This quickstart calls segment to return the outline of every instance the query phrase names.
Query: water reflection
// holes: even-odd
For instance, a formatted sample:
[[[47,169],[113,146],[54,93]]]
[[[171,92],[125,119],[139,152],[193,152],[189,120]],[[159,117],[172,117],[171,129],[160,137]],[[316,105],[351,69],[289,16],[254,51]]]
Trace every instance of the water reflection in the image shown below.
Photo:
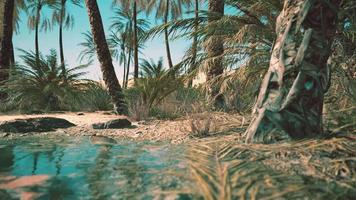
[[[9,171],[13,165],[14,161],[13,147],[11,146],[3,146],[1,147],[0,148],[0,172],[5,171]]]
[[[88,138],[30,138],[7,142],[0,140],[0,199],[18,198],[22,195],[33,195],[39,199],[153,199],[161,190],[178,188],[179,179],[169,173],[172,168],[178,171],[184,172],[184,168],[181,163],[184,147],[174,147],[164,144],[151,144],[124,142],[113,145],[95,145],[91,144]],[[38,182],[33,182],[29,181],[25,186],[19,185],[17,180],[28,176],[32,176],[34,180],[40,177],[49,176],[48,181]],[[7,188],[8,184],[12,184],[13,188]]]

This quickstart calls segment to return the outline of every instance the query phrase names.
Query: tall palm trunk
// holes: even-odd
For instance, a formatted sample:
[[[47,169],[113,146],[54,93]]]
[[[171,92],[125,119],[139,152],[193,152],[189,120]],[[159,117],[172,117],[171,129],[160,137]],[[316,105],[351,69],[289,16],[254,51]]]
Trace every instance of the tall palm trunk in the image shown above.
[[[124,69],[123,74],[123,79],[122,84],[123,88],[125,88],[126,76],[126,72],[127,66],[126,65],[127,61],[126,60],[126,56],[124,56],[123,60],[124,58],[123,65]],[[125,49],[122,50],[125,51]]]
[[[6,0],[3,2],[4,8],[1,18],[2,16],[2,23],[0,29],[1,33],[0,34],[0,83],[1,85],[3,81],[6,81],[9,77],[9,70],[11,62],[11,55],[13,28],[13,22],[14,4],[14,0]],[[6,94],[1,94],[0,92],[0,100],[6,97]]]
[[[139,77],[138,75],[139,71],[138,54],[138,34],[137,17],[137,4],[135,0],[134,2],[133,9],[133,13],[134,31],[133,43],[134,47],[134,77],[135,79]]]
[[[222,39],[217,35],[212,35],[208,40],[205,47],[207,54],[208,58],[207,63],[208,67],[207,80],[210,81],[222,74],[224,70],[223,65],[223,58],[224,48]],[[216,21],[220,19],[224,14],[224,0],[209,0],[209,12],[213,14],[208,17],[208,26],[212,24]],[[224,103],[224,97],[219,93],[219,89],[214,84],[210,84],[208,91],[208,97],[210,101],[216,109],[221,109]]]
[[[61,0],[61,9],[60,13],[59,28],[59,46],[60,56],[60,60],[62,68],[64,68],[65,62],[64,56],[63,39],[63,23],[65,11],[65,6],[66,0]]]
[[[173,68],[173,64],[171,56],[169,40],[169,31],[167,25],[164,30],[165,38],[165,42],[167,58],[168,62],[169,68]],[[169,13],[170,0],[166,0],[166,7],[164,19],[164,23],[166,24],[168,23]]]
[[[96,0],[85,0],[88,14],[92,33],[94,42],[96,47],[97,55],[103,75],[103,79],[114,104],[115,111],[119,114],[127,114],[127,107],[125,103],[123,94],[122,89],[116,76],[111,56],[108,45],[106,41],[104,29],[103,27],[101,15],[97,4]]]
[[[39,27],[40,17],[41,5],[38,5],[36,12],[38,13],[36,13],[35,24],[35,51],[37,65],[39,62],[39,37],[38,39],[39,35]]]
[[[194,31],[194,35],[192,47],[192,57],[191,64],[189,72],[191,72],[195,70],[196,68],[197,63],[196,63],[198,43],[198,38],[197,33],[199,26],[199,0],[195,0],[195,14]],[[193,79],[190,79],[188,85],[190,87],[192,87],[193,81]]]
[[[126,80],[124,88],[127,88],[129,79],[130,68],[131,62],[132,49],[130,47],[129,50],[127,65],[126,76]]]
[[[247,142],[261,142],[269,138],[273,137],[272,133],[283,134],[287,134],[293,138],[301,138],[314,136],[322,134],[323,130],[322,125],[322,112],[324,93],[328,90],[329,84],[329,75],[330,71],[327,61],[330,54],[330,48],[336,28],[337,11],[340,4],[341,0],[317,0],[313,1],[309,0],[295,0],[293,1],[285,0],[284,8],[277,19],[276,28],[277,38],[271,57],[269,69],[262,83],[259,95],[253,111],[253,119],[247,131]]]

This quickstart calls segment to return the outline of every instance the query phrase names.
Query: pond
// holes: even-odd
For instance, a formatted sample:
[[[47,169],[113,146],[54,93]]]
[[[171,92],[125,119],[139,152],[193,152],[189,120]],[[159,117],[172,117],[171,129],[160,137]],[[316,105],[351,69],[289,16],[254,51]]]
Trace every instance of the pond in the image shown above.
[[[186,170],[183,160],[184,146],[177,145],[173,146],[165,143],[141,143],[124,141],[113,145],[94,145],[88,137],[71,138],[61,137],[48,137],[44,138],[32,137],[28,137],[15,141],[0,141],[0,199],[74,199],[152,199],[162,196],[166,193],[171,195],[176,193],[166,191],[179,191],[185,184],[178,174],[184,174]],[[172,199],[185,198],[176,194]]]
[[[37,199],[142,199],[146,200],[225,199],[348,199],[355,199],[356,193],[356,170],[355,153],[356,141],[353,137],[347,138],[336,138],[328,140],[305,140],[297,142],[263,145],[257,144],[230,143],[225,140],[206,139],[180,145],[161,143],[130,141],[120,141],[114,144],[108,138],[94,137],[71,137],[43,136],[28,136],[17,139],[0,140],[0,200],[22,199],[24,200]]]

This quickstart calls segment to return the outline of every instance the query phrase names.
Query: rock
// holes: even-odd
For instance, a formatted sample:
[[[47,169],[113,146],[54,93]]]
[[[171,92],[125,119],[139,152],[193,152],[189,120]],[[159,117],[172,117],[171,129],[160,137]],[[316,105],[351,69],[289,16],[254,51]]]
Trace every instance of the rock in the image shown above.
[[[49,117],[45,117],[43,118],[38,118],[20,119],[9,121],[7,121],[0,123],[0,132],[15,133],[19,133],[38,132],[45,132],[54,131],[55,129],[62,128],[67,128],[75,126],[76,125],[64,119]]]
[[[90,137],[90,140],[92,144],[103,145],[108,145],[117,144],[117,141],[115,139],[103,136],[98,136],[94,135]]]
[[[92,124],[92,128],[95,129],[105,129],[105,123],[95,123],[97,124]]]
[[[92,125],[93,129],[117,129],[128,128],[132,125],[130,121],[126,119],[114,119],[116,120],[112,120],[105,123],[97,123]]]
[[[77,113],[78,116],[83,116],[85,114],[83,113]]]
[[[127,128],[131,127],[132,123],[129,120],[125,119],[114,119],[116,120],[112,120],[106,123],[105,124],[105,128],[108,129],[114,129]]]

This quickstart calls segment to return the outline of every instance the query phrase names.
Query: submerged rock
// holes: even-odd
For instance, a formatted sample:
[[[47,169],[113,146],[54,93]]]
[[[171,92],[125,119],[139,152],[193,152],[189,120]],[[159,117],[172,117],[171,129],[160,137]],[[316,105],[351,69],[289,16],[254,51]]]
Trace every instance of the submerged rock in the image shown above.
[[[94,135],[90,137],[90,140],[92,144],[103,145],[108,145],[117,144],[117,141],[115,139],[104,136],[100,136]]]
[[[18,133],[39,132],[43,132],[54,131],[55,129],[62,128],[67,128],[75,126],[76,125],[64,119],[49,117],[45,117],[43,118],[42,118],[19,119],[10,121],[7,121],[0,123],[0,132],[14,133]]]
[[[117,129],[128,128],[132,126],[132,123],[127,119],[114,119],[116,120],[111,120],[105,123],[97,123],[92,125],[93,129]]]

